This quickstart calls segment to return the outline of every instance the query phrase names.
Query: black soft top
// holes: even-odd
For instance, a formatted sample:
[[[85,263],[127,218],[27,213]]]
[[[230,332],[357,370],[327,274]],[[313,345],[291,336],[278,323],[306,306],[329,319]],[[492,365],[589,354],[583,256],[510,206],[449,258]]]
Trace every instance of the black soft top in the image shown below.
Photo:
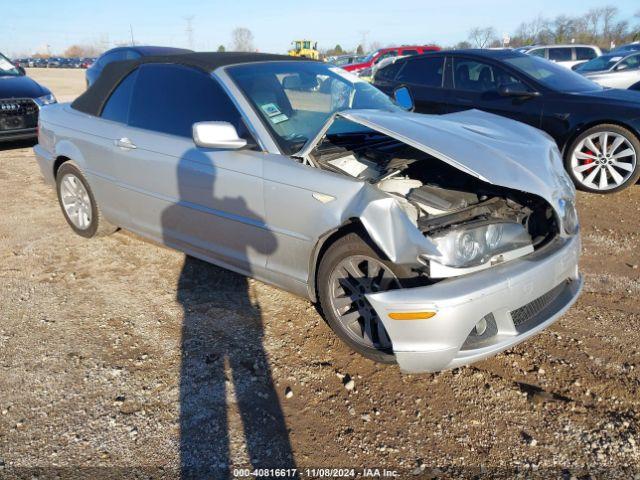
[[[123,79],[140,65],[148,63],[177,64],[196,68],[208,73],[219,67],[228,65],[268,61],[283,61],[296,60],[301,58],[283,55],[241,52],[196,52],[198,53],[175,54],[159,56],[148,56],[133,60],[114,62],[107,65],[92,86],[75,100],[70,106],[76,110],[96,116],[100,114],[105,103],[111,94]]]

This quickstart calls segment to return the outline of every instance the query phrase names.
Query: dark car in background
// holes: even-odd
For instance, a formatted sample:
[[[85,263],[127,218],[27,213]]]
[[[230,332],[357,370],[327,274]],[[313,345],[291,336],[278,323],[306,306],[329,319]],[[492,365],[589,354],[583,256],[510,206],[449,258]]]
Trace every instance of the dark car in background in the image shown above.
[[[6,57],[0,53],[0,142],[36,138],[38,117],[40,108],[57,101],[50,91],[27,76],[23,68],[15,65]]]
[[[612,50],[611,51],[610,53],[623,54],[625,54],[633,52],[640,51],[640,41],[636,41],[631,43],[623,45]]]
[[[378,71],[373,84],[390,95],[406,86],[416,111],[422,113],[442,114],[471,109],[479,109],[521,121],[544,131],[554,139],[562,153],[567,171],[578,188],[589,192],[612,193],[635,183],[640,176],[638,157],[640,153],[640,94],[634,91],[607,89],[566,68],[537,57],[510,50],[457,50],[431,53],[402,59]]]
[[[416,55],[432,51],[439,51],[440,47],[433,45],[405,45],[403,46],[382,48],[370,53],[359,62],[345,65],[342,68],[355,74],[366,77],[371,75],[373,67],[383,60],[392,57]]]
[[[102,54],[86,71],[86,81],[87,87],[91,86],[98,77],[106,65],[116,61],[133,60],[148,56],[157,56],[186,53],[191,53],[191,50],[171,47],[151,46],[129,46],[125,47],[116,47]]]

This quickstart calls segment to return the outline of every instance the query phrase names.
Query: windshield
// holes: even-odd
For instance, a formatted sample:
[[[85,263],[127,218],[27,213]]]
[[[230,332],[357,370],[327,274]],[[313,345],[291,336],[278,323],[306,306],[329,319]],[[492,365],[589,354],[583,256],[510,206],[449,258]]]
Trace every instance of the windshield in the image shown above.
[[[21,74],[14,64],[6,57],[0,53],[0,76],[20,76]]]
[[[541,58],[529,55],[523,56],[516,56],[509,58],[505,58],[505,62],[526,74],[548,88],[558,92],[573,93],[602,90],[602,87],[579,74]]]
[[[353,63],[354,59],[354,57],[339,57],[335,59],[332,63],[337,66],[342,66],[348,64]]]
[[[374,56],[380,52],[380,50],[377,50],[370,53],[363,57],[360,57],[359,61],[362,63],[364,63],[369,62],[373,60]]]
[[[299,151],[307,141],[315,137],[326,122],[335,112],[353,109],[379,109],[391,111],[402,111],[384,93],[353,75],[337,67],[321,63],[311,62],[285,62],[240,65],[227,68],[227,72],[261,117],[264,123],[271,132],[284,153],[290,155]]]
[[[623,58],[623,56],[617,55],[602,55],[580,65],[576,67],[576,71],[585,72],[601,71],[608,70],[614,66],[617,62]]]

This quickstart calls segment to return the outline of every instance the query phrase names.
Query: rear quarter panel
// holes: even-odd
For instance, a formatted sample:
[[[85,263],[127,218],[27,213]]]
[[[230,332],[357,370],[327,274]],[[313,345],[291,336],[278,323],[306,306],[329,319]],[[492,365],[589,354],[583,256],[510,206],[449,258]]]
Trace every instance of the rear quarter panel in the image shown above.
[[[127,218],[125,206],[120,204],[117,177],[111,157],[113,153],[115,139],[119,138],[122,131],[122,126],[114,122],[107,121],[72,109],[69,104],[60,104],[43,109],[41,117],[41,128],[46,139],[46,147],[55,160],[70,160],[77,164],[83,173],[104,216],[110,221],[118,225],[123,225]]]

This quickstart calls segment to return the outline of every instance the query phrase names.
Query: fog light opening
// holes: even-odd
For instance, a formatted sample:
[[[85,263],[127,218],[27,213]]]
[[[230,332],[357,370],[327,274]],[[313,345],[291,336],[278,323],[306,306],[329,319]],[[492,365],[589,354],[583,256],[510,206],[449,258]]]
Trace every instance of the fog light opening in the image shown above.
[[[487,322],[485,318],[483,318],[475,325],[473,333],[478,336],[480,336],[484,334],[487,328]]]
[[[488,346],[492,344],[495,340],[496,335],[498,334],[497,324],[492,313],[489,313],[478,321],[471,329],[461,349],[462,350],[471,350]]]

